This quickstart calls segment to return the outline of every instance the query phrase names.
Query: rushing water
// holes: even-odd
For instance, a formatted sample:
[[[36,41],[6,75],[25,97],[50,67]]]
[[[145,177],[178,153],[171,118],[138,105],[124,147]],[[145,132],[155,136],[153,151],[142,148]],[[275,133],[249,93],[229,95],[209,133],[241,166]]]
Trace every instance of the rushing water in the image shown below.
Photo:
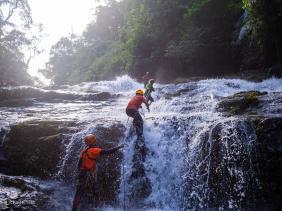
[[[244,169],[245,163],[252,148],[252,144],[256,139],[253,129],[242,119],[235,117],[227,117],[216,111],[216,107],[220,98],[232,95],[239,92],[252,90],[265,91],[269,93],[282,92],[282,80],[273,78],[258,83],[235,79],[212,79],[179,84],[170,84],[166,85],[156,84],[156,91],[153,95],[155,101],[151,106],[151,112],[144,111],[144,139],[147,150],[145,159],[142,163],[145,170],[145,177],[149,180],[150,188],[149,196],[141,199],[138,206],[142,210],[173,210],[204,209],[208,207],[227,208],[240,208],[240,204],[246,196],[248,180],[252,173],[250,168]],[[113,81],[94,82],[62,87],[52,91],[65,94],[82,95],[98,92],[108,92],[117,97],[111,99],[96,101],[90,101],[78,99],[53,102],[43,102],[35,100],[32,106],[4,107],[0,109],[1,123],[1,130],[6,131],[8,125],[20,121],[50,119],[55,120],[73,121],[81,123],[82,129],[70,137],[70,141],[66,148],[66,153],[60,164],[56,178],[62,178],[66,175],[71,178],[75,177],[76,156],[73,155],[75,149],[83,147],[80,141],[84,135],[90,132],[96,132],[96,124],[102,124],[109,125],[113,122],[121,122],[126,129],[125,134],[127,139],[123,152],[123,167],[121,171],[120,188],[117,208],[107,206],[103,209],[112,210],[132,209],[135,205],[131,203],[130,191],[134,190],[136,184],[129,179],[133,170],[136,136],[132,132],[131,123],[124,111],[128,101],[134,94],[135,90],[143,86],[126,75]],[[58,210],[69,210],[74,189],[59,182],[62,186],[54,192],[50,206]],[[213,195],[221,194],[212,192],[210,187],[214,187],[213,192],[217,185],[230,187],[222,196],[227,202],[214,201]],[[226,183],[222,182],[221,177],[214,172],[215,166],[226,166],[225,175],[233,179]],[[261,109],[259,112],[281,116],[280,112],[275,112],[275,107],[269,106]],[[221,160],[212,153],[216,149],[218,140],[221,140],[220,151],[222,155]],[[46,90],[39,90],[43,92],[49,92]]]

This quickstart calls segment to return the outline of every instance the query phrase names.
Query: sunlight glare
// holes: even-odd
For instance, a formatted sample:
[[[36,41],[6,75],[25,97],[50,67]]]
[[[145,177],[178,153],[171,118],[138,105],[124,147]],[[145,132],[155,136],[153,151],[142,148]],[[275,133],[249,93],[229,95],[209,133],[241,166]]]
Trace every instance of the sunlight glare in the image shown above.
[[[39,77],[43,82],[48,83],[48,80],[45,80],[43,76],[38,73],[38,69],[43,68],[45,63],[48,61],[50,47],[55,44],[61,37],[69,35],[70,33],[81,34],[85,28],[94,18],[94,8],[101,4],[101,1],[89,0],[84,0],[80,1],[74,0],[45,0],[47,1],[39,0],[28,0],[32,11],[32,16],[35,22],[43,24],[44,31],[43,32],[44,36],[39,47],[45,51],[35,58],[32,59],[29,65],[29,69],[28,71],[30,75]]]

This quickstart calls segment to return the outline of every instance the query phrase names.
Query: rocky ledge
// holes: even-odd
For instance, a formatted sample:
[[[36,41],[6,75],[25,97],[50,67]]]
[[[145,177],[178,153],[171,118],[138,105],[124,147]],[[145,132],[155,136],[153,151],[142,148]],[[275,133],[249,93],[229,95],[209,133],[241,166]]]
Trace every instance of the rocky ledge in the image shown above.
[[[83,101],[101,101],[108,100],[119,95],[114,95],[107,92],[85,93],[83,94],[79,93],[59,92],[34,88],[30,87],[19,87],[17,88],[8,89],[6,88],[0,88],[0,107],[7,107],[26,106],[30,106],[34,103],[39,101],[40,102],[53,102],[72,101],[76,100]]]
[[[222,98],[218,105],[217,109],[227,116],[232,116],[224,124],[220,123],[214,126],[212,130],[211,135],[213,141],[211,147],[209,141],[208,134],[202,143],[204,151],[199,152],[204,155],[208,154],[205,150],[210,148],[210,161],[207,165],[209,170],[209,181],[208,185],[210,194],[207,197],[207,201],[210,207],[216,207],[224,205],[225,210],[231,207],[238,209],[244,207],[244,209],[251,210],[263,209],[268,210],[278,210],[282,205],[281,201],[282,197],[282,120],[281,112],[282,106],[282,93],[268,93],[251,91],[249,92],[241,92],[229,97]],[[233,200],[231,204],[230,197]]]
[[[58,179],[64,183],[69,183],[69,187],[75,186],[77,173],[77,165],[79,158],[79,154],[84,146],[83,142],[84,132],[79,130],[79,128],[72,122],[46,121],[30,121],[13,125],[3,144],[4,153],[7,160],[2,160],[0,164],[0,172],[6,175],[0,174],[0,210],[43,210],[38,207],[48,204],[48,197],[51,197],[54,187],[48,188],[48,190],[41,190],[39,186],[29,181],[35,178],[44,183],[45,179]],[[108,156],[101,156],[97,162],[98,166],[97,169],[98,179],[96,188],[102,203],[114,204],[116,202],[119,189],[121,168],[122,154],[120,151]],[[121,124],[117,122],[110,125],[101,124],[89,129],[89,133],[95,133],[98,138],[98,146],[107,149],[118,145],[122,137],[123,139],[125,127]],[[64,166],[61,160],[65,160]],[[65,150],[69,146],[69,151]],[[33,178],[29,179],[31,175]]]
[[[4,156],[8,159],[5,161],[1,161],[1,172],[10,175],[20,175],[37,176],[47,178],[51,176],[55,171],[57,165],[64,150],[64,143],[66,140],[66,135],[72,131],[73,122],[45,121],[31,121],[29,122],[19,123],[12,126],[10,131],[3,143]]]
[[[226,114],[230,115],[234,115],[247,114],[245,113],[252,114],[256,114],[256,109],[257,109],[259,105],[259,101],[262,96],[267,95],[267,93],[265,92],[251,91],[247,92],[243,92],[237,93],[232,96],[224,98],[222,98],[218,105],[217,110]]]
[[[48,200],[47,194],[52,190],[47,187],[42,185],[37,181],[38,180],[25,178],[22,177],[8,176],[0,174],[0,211],[21,210],[27,210],[32,211],[41,210],[44,205]]]

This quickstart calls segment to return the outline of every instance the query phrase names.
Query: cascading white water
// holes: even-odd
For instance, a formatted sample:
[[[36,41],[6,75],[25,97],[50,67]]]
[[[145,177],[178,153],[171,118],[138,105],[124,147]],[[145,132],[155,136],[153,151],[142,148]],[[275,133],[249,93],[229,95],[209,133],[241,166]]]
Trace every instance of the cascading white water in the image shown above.
[[[253,129],[240,118],[223,116],[216,108],[220,98],[232,95],[239,92],[252,90],[272,92],[282,92],[282,80],[273,78],[259,83],[249,82],[237,79],[211,79],[174,85],[172,84],[165,85],[155,84],[156,92],[152,94],[156,101],[151,105],[151,113],[145,111],[144,124],[144,136],[145,144],[148,150],[143,164],[146,176],[150,182],[150,194],[140,202],[143,210],[172,210],[205,209],[210,206],[208,202],[223,209],[227,206],[221,206],[220,202],[214,202],[210,187],[221,183],[213,178],[220,177],[211,173],[217,164],[226,166],[227,174],[233,179],[227,184],[222,184],[234,188],[227,191],[228,208],[240,208],[240,202],[246,195],[246,187],[248,176],[252,174],[249,165],[245,160],[252,149],[252,144],[255,138]],[[127,76],[123,76],[114,81],[109,81],[90,83],[84,83],[74,86],[65,87],[60,91],[83,94],[100,91],[120,94],[117,98],[100,102],[83,102],[79,101],[65,104],[38,104],[33,109],[38,112],[44,111],[47,117],[61,118],[61,111],[67,112],[66,120],[73,119],[83,124],[82,130],[71,137],[66,148],[66,153],[60,164],[57,177],[62,178],[75,176],[78,155],[83,146],[81,141],[86,133],[95,132],[98,124],[109,125],[114,122],[120,122],[125,128],[126,144],[123,150],[123,160],[124,167],[121,172],[118,208],[106,206],[109,210],[130,209],[135,205],[130,203],[130,190],[134,189],[134,185],[129,178],[133,170],[136,137],[131,126],[133,120],[128,120],[124,110],[130,98],[134,95],[134,91],[144,86]],[[53,201],[55,210],[69,209],[71,197],[75,189],[62,187],[55,192]],[[220,158],[213,154],[216,148],[223,154]],[[275,110],[262,108],[262,111],[270,113]],[[11,115],[11,122],[15,118]],[[244,166],[249,167],[245,171]]]
[[[247,164],[241,163],[240,159],[245,159],[248,154],[247,149],[251,150],[255,138],[253,129],[242,120],[240,120],[235,117],[226,117],[215,110],[219,97],[226,97],[242,91],[248,91],[252,90],[272,92],[277,90],[281,91],[282,85],[281,80],[275,79],[270,79],[259,83],[249,82],[241,80],[212,79],[191,83],[175,85],[157,86],[159,90],[155,94],[157,100],[151,107],[152,112],[146,114],[144,132],[145,142],[148,148],[149,153],[144,163],[146,170],[146,175],[150,179],[152,187],[152,191],[149,197],[145,200],[144,204],[163,210],[179,210],[186,209],[203,208],[207,207],[207,200],[211,200],[208,184],[210,179],[209,176],[212,166],[211,162],[213,150],[212,146],[215,141],[213,135],[216,126],[221,125],[220,139],[224,148],[223,154],[224,158],[228,164],[227,168],[234,181],[230,185],[233,189],[228,197],[228,208],[239,208],[238,198],[244,198],[246,193],[247,176],[252,173],[250,169],[245,170],[241,167]],[[129,174],[134,147],[130,144],[125,151],[126,168],[125,171]],[[205,156],[203,154],[203,147],[207,147]],[[203,140],[207,137],[207,143],[203,144]],[[131,184],[124,184],[128,187]],[[125,187],[121,186],[121,190]]]
[[[10,129],[9,124],[10,123],[5,122],[0,122],[0,160],[6,159],[5,158],[2,148],[2,145],[4,140],[6,136],[9,132]]]

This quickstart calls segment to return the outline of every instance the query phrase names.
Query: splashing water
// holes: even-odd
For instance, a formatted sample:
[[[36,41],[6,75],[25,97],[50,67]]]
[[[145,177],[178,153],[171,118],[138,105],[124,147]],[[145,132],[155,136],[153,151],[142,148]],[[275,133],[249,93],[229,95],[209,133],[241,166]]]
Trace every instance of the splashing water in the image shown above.
[[[73,87],[68,87],[68,89],[76,91],[96,91],[105,92],[118,93],[131,92],[139,88],[140,88],[140,84],[128,76],[126,74],[125,76],[117,77],[116,80],[112,81],[107,81],[93,82],[87,83],[85,82],[78,85],[72,86]]]
[[[251,91],[282,92],[282,79],[272,78],[259,83],[252,82],[236,79],[212,79],[174,85],[170,84],[166,85],[156,84],[156,92],[152,94],[155,101],[151,106],[151,113],[146,112],[144,119],[144,142],[147,148],[146,158],[142,164],[144,166],[146,178],[150,181],[150,194],[141,201],[142,210],[173,210],[206,209],[216,207],[222,209],[238,209],[248,193],[247,185],[250,177],[255,177],[248,156],[252,151],[254,142],[256,138],[252,127],[243,119],[236,117],[227,117],[216,111],[216,107],[221,97],[226,97],[242,91]],[[77,133],[73,134],[66,148],[66,152],[59,166],[57,177],[61,179],[68,176],[74,179],[78,153],[83,147],[81,141],[85,134],[92,132],[96,132],[97,122],[107,125],[111,122],[120,122],[126,129],[120,143],[126,137],[126,144],[124,148],[120,182],[118,198],[118,203],[116,207],[105,205],[104,210],[121,210],[125,207],[129,210],[134,208],[134,204],[130,204],[130,190],[134,189],[134,185],[129,178],[133,171],[136,137],[131,127],[132,121],[128,121],[124,111],[130,96],[134,94],[134,90],[144,86],[127,76],[122,76],[113,81],[86,83],[68,87],[63,90],[77,93],[98,92],[109,92],[113,94],[117,93],[121,94],[117,99],[106,101],[104,106],[92,107],[87,111],[85,116],[79,118],[80,122],[86,121],[84,129]],[[53,199],[57,210],[69,208],[70,200],[69,194],[65,199],[63,193],[60,201]],[[85,105],[78,102],[73,102],[77,108],[73,111],[67,110],[70,114],[85,109]],[[46,103],[36,109],[55,109]],[[67,191],[63,187],[61,191],[57,190],[56,195]],[[94,102],[87,102],[87,106],[91,106]],[[57,116],[53,110],[53,114],[47,117]],[[222,180],[223,175],[230,179]],[[66,189],[74,191],[72,186]],[[216,200],[222,196],[222,201]],[[70,115],[70,119],[74,117]]]

